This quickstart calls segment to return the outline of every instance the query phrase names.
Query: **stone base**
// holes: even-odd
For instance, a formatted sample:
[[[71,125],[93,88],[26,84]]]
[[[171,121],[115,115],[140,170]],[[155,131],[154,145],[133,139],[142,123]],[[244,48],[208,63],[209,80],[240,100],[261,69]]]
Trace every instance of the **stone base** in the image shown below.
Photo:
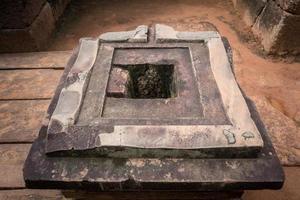
[[[52,34],[55,29],[56,21],[58,20],[66,6],[71,0],[65,0],[53,1],[49,4],[48,2],[38,1],[40,3],[36,3],[32,0],[26,2],[24,7],[20,6],[19,13],[15,16],[9,11],[15,9],[18,5],[7,3],[7,8],[5,7],[0,9],[3,13],[1,14],[2,20],[0,20],[0,53],[8,52],[16,52],[37,51],[44,50],[47,46]],[[6,13],[3,11],[8,10]]]
[[[160,191],[185,191],[215,194],[254,189],[279,189],[283,186],[284,174],[266,131],[254,106],[241,92],[235,82],[221,37],[217,32],[179,32],[165,25],[156,25],[148,35],[147,27],[141,26],[132,31],[101,34],[101,48],[98,52],[99,40],[84,38],[72,56],[65,70],[48,110],[49,119],[45,120],[37,139],[33,144],[24,166],[24,179],[27,187],[32,188],[65,189],[79,189],[99,192],[120,191],[135,192]],[[176,90],[180,96],[166,101],[161,98],[146,99],[106,98],[107,84],[114,66],[124,67],[135,65],[140,67],[143,63],[160,65],[162,68],[174,64],[176,71],[177,86]],[[193,108],[182,106],[181,102],[186,103]],[[149,111],[145,112],[142,108],[145,104]],[[245,157],[240,148],[249,155]],[[256,149],[260,150],[253,155],[252,151]],[[183,117],[176,114],[179,109]],[[193,66],[189,55],[193,56]],[[212,153],[206,154],[202,153],[208,150]],[[198,99],[204,99],[200,105]],[[219,109],[214,113],[210,112],[214,109]],[[136,114],[128,111],[140,111]],[[143,43],[136,43],[136,41],[146,41]],[[206,112],[199,112],[203,108]],[[227,154],[234,151],[234,155]],[[140,117],[141,112],[145,117]]]
[[[64,191],[63,194],[66,198],[75,199],[99,199],[104,200],[113,199],[126,200],[130,199],[141,200],[238,200],[242,199],[243,191],[220,192],[194,192],[174,191],[168,192],[170,191],[161,191],[157,192],[153,191],[141,192],[142,191],[122,192],[97,192],[75,191]]]

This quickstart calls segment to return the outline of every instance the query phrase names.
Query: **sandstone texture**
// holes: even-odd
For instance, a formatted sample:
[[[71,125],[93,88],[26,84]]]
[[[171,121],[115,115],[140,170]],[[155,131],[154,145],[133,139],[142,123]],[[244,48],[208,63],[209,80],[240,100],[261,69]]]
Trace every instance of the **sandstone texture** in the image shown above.
[[[233,0],[236,9],[241,15],[246,24],[252,28],[252,32],[261,39],[261,43],[263,46],[265,51],[269,53],[284,54],[290,53],[291,54],[300,54],[300,38],[298,37],[300,33],[300,0],[294,0],[291,1],[287,0],[252,0],[254,1],[246,0]]]
[[[300,165],[300,143],[299,145],[300,137],[300,130],[292,119],[289,118],[279,111],[273,107],[270,103],[265,97],[261,96],[255,96],[251,98],[254,102],[270,137],[273,143],[278,156],[282,164],[287,165]]]

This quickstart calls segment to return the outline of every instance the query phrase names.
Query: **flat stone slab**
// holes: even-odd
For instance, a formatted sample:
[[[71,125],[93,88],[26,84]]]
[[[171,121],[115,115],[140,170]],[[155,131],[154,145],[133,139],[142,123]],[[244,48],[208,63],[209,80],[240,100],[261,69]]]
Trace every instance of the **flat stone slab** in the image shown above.
[[[177,32],[173,28],[157,24],[153,35],[147,36],[148,30],[147,26],[140,26],[134,31],[110,33],[106,33],[97,38],[83,38],[80,42],[78,55],[66,78],[55,109],[50,119],[47,139],[46,152],[50,154],[71,154],[75,152],[79,154],[93,153],[101,156],[116,157],[184,157],[198,158],[203,157],[250,156],[255,155],[263,148],[263,142],[260,134],[251,118],[250,113],[232,72],[226,49],[218,32],[213,31],[193,32]],[[157,88],[160,92],[165,91],[169,97],[137,97],[137,92],[154,93]],[[129,77],[123,81],[114,81],[115,76],[111,74],[118,69],[127,71]],[[123,91],[129,90],[128,95],[110,96],[119,88]],[[142,91],[137,91],[138,87],[142,88],[147,86],[152,88]],[[147,80],[147,76],[154,76],[148,73],[156,74],[152,80]],[[154,80],[158,81],[155,87],[150,84]],[[138,42],[133,38],[145,38]],[[170,83],[165,82],[170,79]],[[142,80],[146,82],[137,82]]]

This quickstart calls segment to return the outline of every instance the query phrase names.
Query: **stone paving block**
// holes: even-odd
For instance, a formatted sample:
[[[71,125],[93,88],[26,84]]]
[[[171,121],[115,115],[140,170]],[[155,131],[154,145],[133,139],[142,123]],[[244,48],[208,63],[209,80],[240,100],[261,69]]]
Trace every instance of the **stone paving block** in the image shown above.
[[[36,138],[38,134],[39,129],[46,114],[47,108],[51,100],[14,100],[12,101],[0,101],[0,143],[10,143],[33,142]]]
[[[17,190],[0,190],[0,199],[3,200],[65,200],[65,198],[62,193],[62,191],[56,190],[35,190],[23,189],[19,189]]]
[[[37,69],[35,70],[1,70],[0,77],[0,99],[4,100],[15,99],[40,99],[38,98],[47,99],[51,99],[53,95],[56,86],[62,73],[62,70],[44,69]]]
[[[0,174],[2,178],[0,180],[0,189],[13,188],[25,188],[25,183],[24,183],[22,170],[26,156],[27,156],[30,149],[31,144],[17,144],[13,145],[9,144],[1,144],[0,147]]]
[[[49,52],[34,52],[26,53],[0,54],[0,69],[63,69],[67,64],[68,60],[70,57],[72,53],[72,51],[51,51]]]

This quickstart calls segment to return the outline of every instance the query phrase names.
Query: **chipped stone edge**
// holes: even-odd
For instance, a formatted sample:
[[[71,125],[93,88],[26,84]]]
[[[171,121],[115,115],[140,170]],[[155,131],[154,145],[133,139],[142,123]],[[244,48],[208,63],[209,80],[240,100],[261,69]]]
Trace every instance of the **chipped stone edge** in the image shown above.
[[[49,124],[48,130],[48,134],[62,132],[66,130],[68,126],[74,124],[80,109],[80,108],[88,80],[89,74],[95,62],[97,55],[99,44],[99,40],[91,38],[80,38],[80,44],[78,56],[71,69],[67,77],[65,87],[61,91],[58,101],[57,105],[51,117]]]
[[[221,38],[211,38],[207,43],[209,50],[210,62],[212,71],[219,89],[226,113],[232,124],[232,127],[226,131],[234,133],[235,139],[237,144],[241,144],[247,146],[256,146],[262,149],[263,145],[263,140],[252,118],[246,102],[243,95],[240,90],[237,83],[232,71],[226,52],[224,45]],[[251,137],[245,138],[244,136],[246,132],[249,136],[251,133]]]
[[[176,42],[195,42],[199,41],[199,42],[203,41],[207,41],[212,38],[219,38],[221,37],[218,32],[214,31],[210,31],[192,32],[183,32],[177,31],[173,28],[169,26],[161,24],[156,24],[155,27],[155,39],[157,43]]]
[[[136,28],[136,29],[131,31],[115,32],[109,32],[102,34],[99,36],[99,40],[102,42],[123,42],[142,43],[146,43],[148,40],[148,26],[144,25],[141,25]]]

